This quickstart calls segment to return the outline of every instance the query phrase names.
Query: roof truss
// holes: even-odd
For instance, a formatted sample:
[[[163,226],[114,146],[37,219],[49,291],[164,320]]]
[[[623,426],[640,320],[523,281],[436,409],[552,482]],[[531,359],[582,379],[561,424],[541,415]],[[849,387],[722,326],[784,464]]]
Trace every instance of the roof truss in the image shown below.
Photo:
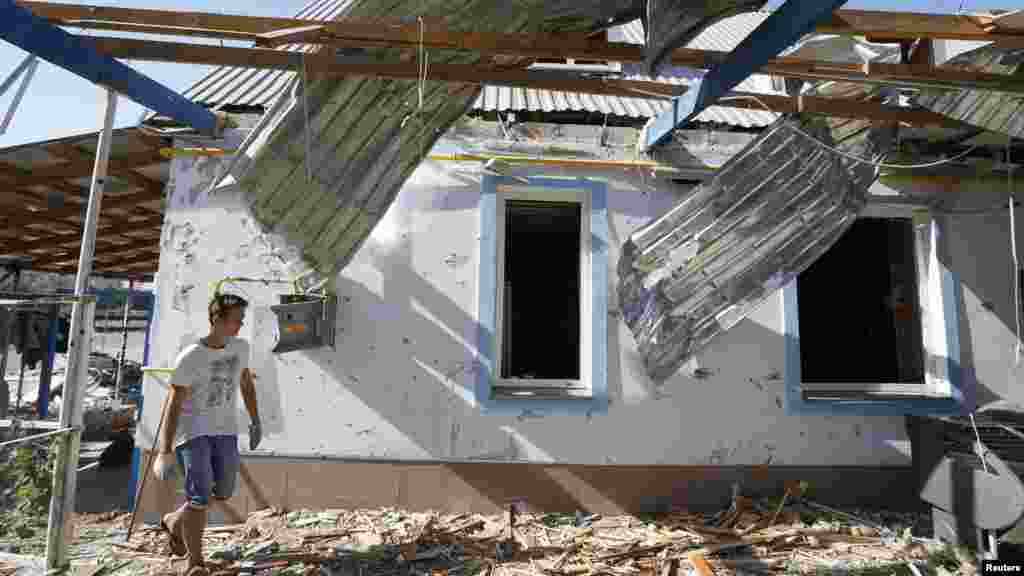
[[[88,194],[88,188],[72,181],[90,176],[96,152],[87,148],[87,140],[75,138],[16,147],[1,152],[0,167],[0,254],[17,254],[30,258],[32,269],[55,272],[75,272],[81,245],[81,235]],[[159,254],[159,234],[162,222],[162,199],[164,184],[160,179],[141,173],[140,168],[167,163],[156,150],[168,143],[166,139],[133,128],[120,130],[126,149],[113,155],[109,161],[109,174],[127,186],[123,191],[110,187],[105,195],[98,224],[94,272],[99,275],[146,277],[156,270]],[[43,158],[40,154],[19,154],[18,149],[28,147],[45,153],[50,163],[24,168],[28,158]]]
[[[317,68],[324,73],[353,74],[355,63],[266,48],[297,43],[347,47],[391,47],[415,51],[422,41],[425,49],[463,50],[479,52],[486,56],[504,55],[531,58],[568,58],[638,63],[643,61],[643,47],[635,44],[609,42],[588,34],[505,34],[451,31],[432,21],[421,30],[416,22],[322,21],[294,18],[275,18],[34,2],[20,3],[55,23],[83,28],[253,41],[264,48],[240,48],[115,38],[90,38],[98,50],[113,57],[233,66],[298,70],[305,59],[318,61]],[[865,36],[878,41],[909,43],[923,38],[989,41],[1012,47],[1024,47],[1024,30],[999,28],[997,18],[910,13],[836,10],[831,19],[816,27],[817,32]],[[1024,82],[1004,76],[938,69],[923,64],[874,64],[869,67],[797,58],[773,58],[759,70],[764,73],[810,80],[826,80],[953,89],[968,87],[1024,93]],[[447,69],[431,66],[431,77],[459,81],[476,76],[478,82],[518,86],[527,81],[530,87],[545,88],[545,78],[516,76],[521,70],[490,68],[467,67]],[[680,48],[671,55],[670,64],[712,70],[729,56],[724,52]],[[362,63],[358,72],[389,77],[394,62]],[[559,89],[567,91],[591,91],[595,88],[575,83]]]
[[[377,40],[392,46],[398,35],[415,47],[419,41],[419,26],[414,22],[374,22],[353,20],[326,22],[299,18],[257,17],[199,12],[125,8],[79,4],[61,4],[22,0],[17,3],[54,23],[72,25],[76,27],[139,32],[144,30],[139,26],[150,26],[143,31],[158,33],[160,27],[173,34],[245,40],[262,40],[268,44],[290,41],[289,33],[313,28],[335,37]],[[1014,47],[1024,47],[1024,30],[1001,28],[999,18],[986,16],[855,10],[835,10],[831,18],[818,23],[814,30],[819,33],[864,36],[876,41],[894,41],[924,38],[987,41]],[[479,49],[502,35],[440,31],[435,23],[428,23],[424,41],[434,47],[440,42],[454,48],[457,44],[470,49]],[[594,40],[582,34],[566,34],[557,36],[571,43]]]

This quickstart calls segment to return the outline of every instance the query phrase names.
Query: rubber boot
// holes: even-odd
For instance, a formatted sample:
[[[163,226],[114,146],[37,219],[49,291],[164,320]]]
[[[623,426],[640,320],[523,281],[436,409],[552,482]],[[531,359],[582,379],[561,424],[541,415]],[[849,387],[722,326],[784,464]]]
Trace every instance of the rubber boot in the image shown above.
[[[173,555],[178,557],[182,557],[186,556],[187,552],[182,535],[184,506],[175,511],[164,515],[161,520],[161,526],[168,536],[169,540],[169,545]]]
[[[199,576],[209,573],[204,566],[202,546],[202,540],[207,521],[207,510],[190,507],[186,507],[182,516],[182,536],[188,556],[188,568],[186,572],[187,576]]]

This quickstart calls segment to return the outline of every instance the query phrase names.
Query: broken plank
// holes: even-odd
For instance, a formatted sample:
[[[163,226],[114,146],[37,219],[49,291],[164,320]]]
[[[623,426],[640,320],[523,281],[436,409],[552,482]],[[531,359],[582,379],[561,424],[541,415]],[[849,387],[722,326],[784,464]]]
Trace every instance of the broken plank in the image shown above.
[[[701,576],[715,576],[715,572],[707,561],[703,553],[699,551],[693,551],[688,554],[687,557],[689,561],[694,567],[697,572]]]

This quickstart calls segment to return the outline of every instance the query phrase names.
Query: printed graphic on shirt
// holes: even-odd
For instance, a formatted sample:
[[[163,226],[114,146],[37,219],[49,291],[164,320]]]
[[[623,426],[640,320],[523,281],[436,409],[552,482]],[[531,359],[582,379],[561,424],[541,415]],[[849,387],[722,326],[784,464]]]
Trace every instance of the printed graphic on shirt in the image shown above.
[[[211,361],[210,370],[210,386],[207,399],[207,406],[215,408],[234,401],[234,388],[233,384],[235,375],[239,369],[239,359],[237,354],[226,358],[218,358]]]

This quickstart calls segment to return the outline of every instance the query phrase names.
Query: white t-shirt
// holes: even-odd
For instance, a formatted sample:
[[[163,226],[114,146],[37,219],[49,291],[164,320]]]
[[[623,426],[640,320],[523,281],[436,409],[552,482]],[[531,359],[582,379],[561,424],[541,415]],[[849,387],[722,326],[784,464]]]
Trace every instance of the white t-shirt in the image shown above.
[[[191,397],[184,401],[175,436],[175,448],[196,437],[218,435],[234,435],[238,433],[236,392],[239,388],[241,372],[248,367],[250,349],[247,341],[241,338],[228,337],[223,349],[213,349],[201,342],[187,346],[177,357],[171,381],[173,385],[191,389]]]

